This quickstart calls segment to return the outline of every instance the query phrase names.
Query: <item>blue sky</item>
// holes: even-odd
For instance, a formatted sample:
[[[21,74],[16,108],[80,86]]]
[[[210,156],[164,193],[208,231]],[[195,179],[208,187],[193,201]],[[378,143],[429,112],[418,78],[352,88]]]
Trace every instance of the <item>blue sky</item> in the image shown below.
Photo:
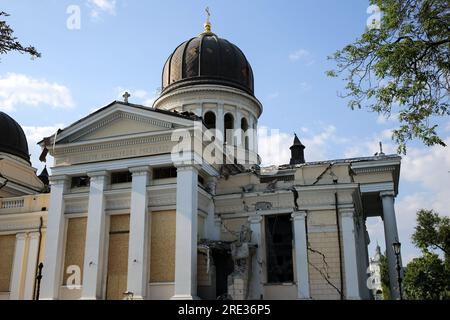
[[[0,110],[5,111],[17,120],[24,128],[28,137],[34,166],[40,169],[44,166],[36,160],[40,150],[34,145],[37,141],[116,99],[126,90],[131,92],[130,102],[150,105],[160,85],[161,73],[164,62],[177,45],[202,31],[206,6],[211,7],[213,32],[239,46],[246,55],[253,68],[255,79],[255,93],[265,107],[259,122],[259,128],[279,129],[278,133],[265,138],[260,143],[261,156],[266,164],[282,164],[289,160],[289,148],[294,130],[306,146],[306,157],[308,161],[372,155],[378,150],[378,141],[383,141],[385,152],[396,152],[390,138],[390,130],[396,126],[395,118],[386,120],[366,110],[352,111],[346,106],[347,101],[337,96],[345,88],[342,80],[327,78],[324,72],[334,66],[326,57],[355,40],[366,28],[368,1],[359,0],[285,1],[241,1],[219,0],[204,1],[72,0],[3,0],[1,9],[11,14],[8,21],[23,44],[32,44],[42,53],[42,57],[34,60],[25,55],[11,54],[0,57]],[[415,211],[419,208],[434,208],[442,214],[448,214],[450,188],[449,184],[450,156],[449,149],[440,147],[426,148],[417,142],[412,142],[402,164],[400,193],[396,201],[397,218],[405,263],[418,254],[411,244],[409,238],[415,224]],[[381,219],[369,219],[368,226],[372,241],[369,249],[372,255],[377,241],[384,247]],[[77,5],[81,12],[80,29],[72,30],[67,27],[69,5]],[[439,133],[450,143],[450,119],[441,119]],[[285,153],[272,154],[267,147],[274,143],[284,146]]]

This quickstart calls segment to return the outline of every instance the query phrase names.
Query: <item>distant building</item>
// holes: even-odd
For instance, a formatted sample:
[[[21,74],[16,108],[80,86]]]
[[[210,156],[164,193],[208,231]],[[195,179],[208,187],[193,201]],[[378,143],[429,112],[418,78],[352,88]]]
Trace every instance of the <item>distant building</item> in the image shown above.
[[[370,283],[372,294],[375,300],[383,300],[383,294],[381,271],[381,253],[379,245],[377,243],[375,255],[371,258],[369,262],[370,278],[371,279]]]

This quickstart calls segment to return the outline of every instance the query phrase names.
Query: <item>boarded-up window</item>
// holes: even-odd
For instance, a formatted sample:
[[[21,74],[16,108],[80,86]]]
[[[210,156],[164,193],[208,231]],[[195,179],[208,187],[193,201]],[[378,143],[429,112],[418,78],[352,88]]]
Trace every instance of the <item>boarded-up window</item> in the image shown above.
[[[72,218],[68,219],[67,233],[66,238],[65,254],[63,276],[63,285],[67,285],[67,279],[73,273],[67,273],[67,268],[74,265],[79,267],[81,272],[80,278],[82,283],[83,270],[85,249],[86,233],[87,217],[80,217],[78,218]]]
[[[106,293],[106,300],[119,300],[124,298],[124,293],[127,288],[128,255],[129,241],[129,227],[130,215],[115,215],[111,216],[110,221],[109,243],[108,256],[107,286]]]
[[[176,215],[175,211],[159,211],[151,213],[151,237],[150,282],[173,282],[175,277],[175,243],[176,221]]]
[[[2,235],[0,238],[0,252],[1,256],[0,261],[0,292],[10,292],[10,284],[12,269],[14,255],[16,235]]]

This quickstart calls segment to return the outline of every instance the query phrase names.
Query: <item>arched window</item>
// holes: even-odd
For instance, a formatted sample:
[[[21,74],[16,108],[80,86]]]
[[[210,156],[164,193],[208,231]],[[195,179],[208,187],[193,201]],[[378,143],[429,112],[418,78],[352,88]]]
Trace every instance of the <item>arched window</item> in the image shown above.
[[[214,113],[215,112],[209,111],[205,113],[204,118],[204,122],[207,129],[214,129],[216,126],[216,117]]]
[[[229,141],[230,138],[231,140],[233,136],[234,122],[234,118],[232,114],[231,113],[227,113],[224,118],[224,126],[225,134],[224,132],[225,142]]]
[[[246,118],[242,118],[241,121],[241,128],[244,132],[247,131],[248,127],[248,123]]]
[[[245,150],[249,150],[249,140],[247,132],[248,128],[248,122],[246,118],[242,118],[241,121],[241,126],[242,134],[241,141],[245,142],[244,143],[244,146]]]

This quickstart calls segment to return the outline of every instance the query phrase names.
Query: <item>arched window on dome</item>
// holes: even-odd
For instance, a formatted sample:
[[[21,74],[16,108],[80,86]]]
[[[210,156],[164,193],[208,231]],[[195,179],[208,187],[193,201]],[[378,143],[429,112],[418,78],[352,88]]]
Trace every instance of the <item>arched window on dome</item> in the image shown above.
[[[209,111],[205,113],[204,118],[204,122],[207,129],[215,129],[216,125],[216,117],[214,113],[215,112]]]
[[[248,122],[246,118],[242,118],[241,120],[241,124],[242,136],[241,141],[244,141],[244,146],[245,150],[249,150],[249,140],[247,131],[248,129]]]
[[[233,136],[234,122],[234,118],[232,114],[231,113],[227,113],[224,117],[224,128],[225,132],[224,136],[225,138],[225,142],[230,141],[232,141]]]

